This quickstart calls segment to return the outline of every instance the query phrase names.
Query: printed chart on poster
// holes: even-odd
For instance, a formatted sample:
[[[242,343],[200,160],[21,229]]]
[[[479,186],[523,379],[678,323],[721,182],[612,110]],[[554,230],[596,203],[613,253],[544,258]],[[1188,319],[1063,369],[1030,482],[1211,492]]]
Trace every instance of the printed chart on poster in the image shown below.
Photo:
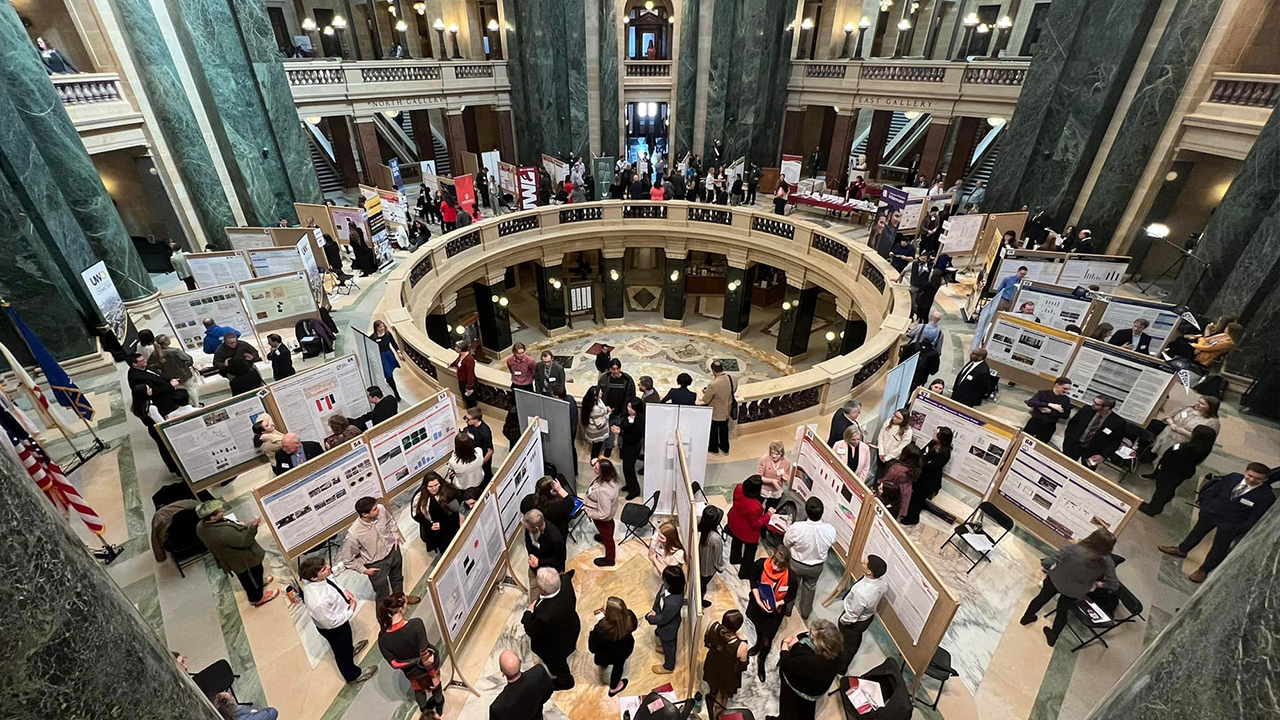
[[[253,443],[253,423],[268,413],[261,396],[254,394],[230,399],[202,409],[197,413],[159,425],[158,430],[168,443],[189,482],[195,485],[239,466],[258,462],[263,455]]]
[[[1007,471],[998,486],[998,494],[1034,518],[1066,542],[1078,541],[1100,527],[1117,533],[1131,507],[1113,495],[1103,492],[1096,483],[1087,480],[1064,463],[1044,452],[1036,439],[1022,435]]]
[[[256,328],[289,320],[315,316],[318,312],[308,279],[301,271],[290,274],[270,277],[241,283],[240,289],[249,313],[250,319]]]
[[[1069,288],[1049,286],[1037,283],[1022,283],[1010,309],[1021,312],[1027,303],[1032,304],[1027,312],[1038,323],[1064,331],[1070,324],[1083,329],[1087,314],[1092,305],[1092,299],[1075,297]]]
[[[1158,359],[1123,350],[1098,341],[1085,340],[1065,373],[1073,382],[1069,395],[1073,401],[1090,404],[1097,395],[1106,395],[1116,400],[1116,412],[1128,421],[1145,426],[1163,398],[1176,374],[1176,369]]]
[[[1109,323],[1115,331],[1132,328],[1135,320],[1144,319],[1150,324],[1144,332],[1151,337],[1149,354],[1158,356],[1180,321],[1180,316],[1171,305],[1125,298],[1109,298],[1098,324]]]
[[[822,500],[825,508],[823,519],[836,529],[837,544],[847,552],[855,533],[857,521],[866,498],[866,490],[852,479],[852,470],[834,465],[835,457],[822,450],[822,441],[810,430],[806,429],[800,443],[797,463],[793,469],[792,491],[805,500],[814,495]]]
[[[418,474],[444,458],[452,451],[454,439],[458,429],[454,405],[449,392],[441,392],[428,404],[412,413],[399,425],[384,433],[370,435],[369,441],[383,486],[388,494],[394,494],[405,484],[415,480]]]
[[[372,456],[363,440],[353,440],[346,451],[324,456],[289,473],[285,484],[261,495],[259,499],[264,513],[284,551],[287,555],[319,538],[354,515],[354,503],[363,496],[382,498],[383,492],[376,473]]]
[[[509,465],[506,460],[498,470],[506,472],[496,478],[496,506],[500,516],[503,535],[508,541],[518,532],[522,515],[520,511],[520,502],[526,496],[532,493],[538,479],[542,478],[544,471],[544,459],[541,435],[537,424],[529,424],[516,447],[517,454]]]
[[[304,265],[301,257],[295,248],[279,248],[273,247],[247,250],[245,254],[249,261],[255,277],[260,278],[303,271]]]
[[[235,286],[230,284],[199,289],[174,295],[162,295],[159,300],[161,306],[183,348],[189,352],[203,352],[205,330],[203,319],[212,318],[217,325],[233,328],[245,334],[250,333],[252,329]]]
[[[237,251],[255,248],[272,247],[273,243],[269,228],[257,227],[247,228],[226,228],[226,233],[230,246]]]
[[[943,252],[952,255],[971,252],[975,247],[986,219],[986,214],[971,214],[951,217],[944,223]]]
[[[359,365],[354,355],[348,355],[328,363],[299,373],[269,386],[281,420],[289,432],[296,433],[303,440],[322,442],[329,434],[327,419],[336,412],[355,419],[371,410]]]
[[[918,447],[925,448],[939,427],[949,428],[953,434],[951,459],[943,469],[945,477],[976,494],[984,496],[999,472],[1002,463],[1017,433],[1012,427],[1001,424],[979,412],[922,389],[918,391],[911,405],[909,424],[913,432],[913,441]]]
[[[233,284],[253,279],[252,270],[241,252],[218,252],[212,253],[188,254],[186,257],[194,279],[198,287],[205,288],[227,284]]]
[[[876,555],[885,561],[887,586],[884,598],[909,634],[913,644],[917,644],[927,621],[938,599],[939,594],[889,527],[884,507],[877,503],[864,548],[863,555]]]
[[[1102,288],[1114,288],[1120,286],[1131,258],[1127,256],[1069,255],[1063,267],[1058,284],[1073,287],[1077,285],[1089,286],[1096,285]]]
[[[1014,317],[1007,313],[1000,313],[992,325],[991,333],[985,346],[988,351],[990,360],[1030,373],[1044,379],[1052,380],[1062,375],[1077,344],[1077,336],[1042,325]]]
[[[501,519],[496,504],[491,497],[476,507],[463,529],[452,541],[456,551],[450,562],[439,570],[435,580],[435,585],[444,615],[443,621],[450,638],[458,638],[474,608],[483,599],[488,583],[506,551]]]

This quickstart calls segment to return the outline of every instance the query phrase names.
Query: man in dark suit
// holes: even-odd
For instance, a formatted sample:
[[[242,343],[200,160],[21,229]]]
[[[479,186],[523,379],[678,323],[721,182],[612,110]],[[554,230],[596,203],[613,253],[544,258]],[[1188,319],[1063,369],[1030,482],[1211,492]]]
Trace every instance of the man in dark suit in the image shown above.
[[[526,672],[521,672],[521,662],[519,656],[511,650],[505,650],[500,654],[499,665],[507,684],[491,704],[489,714],[490,720],[543,720],[543,705],[550,699],[555,689],[546,667],[542,665],[535,665]]]
[[[540,597],[530,604],[522,619],[522,624],[531,642],[531,649],[544,663],[553,676],[552,685],[557,690],[565,690],[573,688],[575,684],[567,658],[575,651],[580,629],[580,620],[576,610],[576,599],[571,589],[563,587],[559,571],[548,566],[539,568],[536,575],[536,587]]]
[[[1159,550],[1163,553],[1183,558],[1204,539],[1209,532],[1216,530],[1212,545],[1204,561],[1199,568],[1188,576],[1193,583],[1201,583],[1227,556],[1236,540],[1244,536],[1261,518],[1276,501],[1275,492],[1267,482],[1269,468],[1261,463],[1254,462],[1248,464],[1243,475],[1236,473],[1211,479],[1199,493],[1200,512],[1197,522],[1185,539],[1177,546],[1160,546]]]
[[[564,571],[567,552],[565,538],[558,528],[546,522],[543,513],[535,509],[525,513],[522,521],[525,529],[525,545],[529,558],[529,576],[531,591],[536,585],[536,573],[539,568],[550,567],[560,572]]]
[[[318,443],[311,441],[302,442],[296,433],[288,433],[282,438],[281,449],[276,452],[273,473],[279,475],[314,459],[324,453],[324,448]]]
[[[675,671],[678,638],[681,622],[681,610],[685,603],[685,580],[682,570],[677,566],[669,566],[663,572],[663,586],[656,596],[650,612],[645,615],[646,622],[654,627],[654,632],[662,646],[663,663],[653,666],[650,671],[657,675],[671,674]]]
[[[395,416],[398,411],[398,402],[395,397],[384,397],[383,392],[378,386],[369,386],[366,391],[368,399],[372,407],[371,411],[356,418],[349,419],[351,423],[363,429],[368,429]]]
[[[151,400],[161,414],[167,416],[177,405],[172,396],[174,390],[178,385],[177,380],[166,380],[158,374],[147,369],[148,361],[144,356],[138,353],[133,353],[128,359],[130,368],[127,373],[127,381],[130,390],[139,385],[151,388]]]
[[[835,443],[843,440],[844,433],[847,428],[854,425],[859,425],[857,419],[860,415],[861,409],[861,401],[849,400],[833,416],[827,441],[828,447],[834,447]]]
[[[1098,395],[1091,405],[1079,408],[1067,423],[1063,443],[1063,453],[1090,469],[1095,469],[1120,447],[1124,438],[1127,425],[1124,419],[1114,412],[1115,399],[1104,395]]]
[[[1121,347],[1144,354],[1150,354],[1150,345],[1153,338],[1144,331],[1150,326],[1149,321],[1143,318],[1137,318],[1131,328],[1119,330],[1113,334],[1109,341],[1110,345]]]
[[[953,387],[951,398],[955,401],[970,407],[978,407],[986,397],[994,391],[998,384],[998,378],[986,363],[987,351],[983,348],[978,348],[971,351],[969,361],[957,375]]]

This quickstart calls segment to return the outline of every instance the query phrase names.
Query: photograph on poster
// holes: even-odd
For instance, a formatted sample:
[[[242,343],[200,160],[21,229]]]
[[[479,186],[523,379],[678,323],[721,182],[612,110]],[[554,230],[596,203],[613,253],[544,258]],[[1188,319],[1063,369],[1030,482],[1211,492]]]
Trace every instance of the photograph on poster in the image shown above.
[[[261,497],[263,510],[286,553],[303,546],[354,514],[355,502],[365,496],[380,498],[383,494],[369,449],[362,440],[354,440],[351,450],[326,463],[301,466],[300,475],[286,485]]]
[[[532,437],[504,476],[497,478],[496,506],[500,516],[503,537],[509,540],[518,532],[521,518],[520,503],[525,496],[532,493],[537,481],[544,474],[544,457],[540,432],[525,430]]]
[[[297,318],[313,316],[318,312],[309,282],[301,271],[286,275],[282,275],[241,283],[240,290],[249,312],[250,319],[257,327]]]
[[[233,253],[193,253],[186,256],[193,277],[198,287],[203,288],[227,284],[233,284],[253,279],[252,270],[241,252]]]
[[[191,483],[196,484],[221,472],[258,459],[262,453],[253,443],[253,423],[267,412],[262,398],[254,394],[248,394],[211,409],[205,410],[158,426],[158,430],[168,441],[177,460]]]
[[[1116,400],[1115,412],[1130,422],[1144,425],[1163,398],[1176,373],[1174,368],[1155,358],[1135,355],[1098,341],[1086,340],[1066,371],[1073,383],[1068,396],[1075,401],[1088,404],[1098,395],[1105,395]]]
[[[335,361],[304,371],[270,385],[271,393],[279,410],[281,420],[289,432],[296,433],[304,441],[322,442],[330,434],[326,419],[338,412],[349,418],[357,418],[371,410],[359,365],[354,355],[348,355]]]
[[[1086,315],[1092,304],[1091,300],[1074,297],[1069,288],[1051,289],[1042,285],[1030,286],[1024,283],[1020,288],[1010,309],[1020,312],[1027,303],[1031,303],[1030,312],[1035,322],[1064,331],[1070,324],[1083,328]]]
[[[802,498],[817,497],[823,501],[824,509],[823,521],[835,527],[837,543],[846,550],[854,536],[858,517],[865,501],[864,490],[849,479],[852,473],[846,468],[838,468],[830,463],[827,454],[821,452],[818,448],[822,441],[807,428],[800,444],[797,462],[793,470],[792,491]]]
[[[1013,456],[1008,471],[998,487],[1000,495],[1035,518],[1066,541],[1078,541],[1100,527],[1116,532],[1130,508],[1127,504],[1101,491],[1096,485],[1041,451],[1037,440],[1024,435]]]
[[[950,402],[922,389],[911,404],[909,422],[913,432],[913,442],[921,448],[926,447],[939,427],[949,428],[953,433],[951,459],[943,469],[945,477],[978,495],[984,495],[996,476],[1006,453],[1017,432],[1011,429],[999,427],[976,411]]]
[[[864,549],[864,555],[876,555],[885,561],[887,567],[886,578],[888,586],[884,597],[910,636],[913,644],[918,643],[925,625],[939,597],[938,590],[932,586],[901,542],[888,525],[883,506],[877,504]]]
[[[370,443],[380,477],[387,492],[392,493],[408,481],[415,480],[419,473],[449,455],[453,448],[454,437],[458,429],[455,409],[449,393],[443,391],[435,398],[435,402],[392,430],[372,437]]]
[[[189,352],[202,352],[205,330],[203,319],[212,318],[217,325],[234,328],[244,334],[250,334],[252,329],[235,286],[229,284],[200,289],[174,295],[161,295],[159,301],[161,306],[183,348]]]
[[[486,587],[506,551],[501,519],[492,496],[478,505],[468,519],[465,529],[456,536],[452,545],[457,551],[450,562],[435,572],[435,585],[444,615],[444,624],[450,638],[458,638],[475,606],[482,601]]]
[[[1020,320],[1001,313],[994,322],[986,346],[991,360],[1014,367],[1050,380],[1062,375],[1075,347],[1075,337],[1063,337],[1045,326]]]

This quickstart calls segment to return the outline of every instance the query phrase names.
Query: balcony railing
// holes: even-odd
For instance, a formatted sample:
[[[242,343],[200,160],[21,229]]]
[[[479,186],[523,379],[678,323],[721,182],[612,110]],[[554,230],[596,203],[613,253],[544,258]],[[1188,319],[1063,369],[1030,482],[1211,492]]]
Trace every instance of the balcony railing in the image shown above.
[[[112,102],[127,102],[122,92],[118,75],[111,73],[95,74],[56,75],[51,78],[64,106],[71,106]]]
[[[1209,103],[1265,108],[1275,107],[1280,96],[1280,76],[1270,75],[1256,75],[1225,73],[1216,73],[1214,77],[1214,82],[1209,98]]]
[[[55,75],[50,78],[69,118],[77,129],[86,147],[91,153],[137,145],[146,145],[146,136],[139,130],[144,119],[127,94],[118,75],[114,73],[83,73],[71,75]]]
[[[944,66],[930,66],[900,65],[896,64],[888,65],[864,63],[861,68],[861,78],[865,80],[871,80],[905,82],[919,82],[940,83],[944,81],[948,69]]]
[[[670,77],[671,71],[671,61],[637,61],[625,63],[625,77],[630,78],[666,78]]]
[[[510,92],[505,61],[472,62],[452,62],[427,59],[361,61],[323,59],[285,61],[287,77],[296,103],[303,105],[314,103],[328,106],[336,102],[385,107],[419,105],[433,103],[445,105],[445,96],[466,98],[467,94],[483,94],[486,102],[493,102],[492,95]]]
[[[1195,109],[1182,118],[1183,133],[1179,141],[1180,148],[1218,156],[1243,160],[1251,150],[1257,137],[1280,99],[1280,74],[1215,73]]]
[[[1003,106],[1011,114],[1026,77],[1029,61],[980,60],[971,62],[907,59],[872,58],[861,60],[794,60],[787,88],[793,95],[789,101],[803,105],[810,102],[882,109],[908,109],[928,112],[947,111],[955,102],[964,101],[986,105],[984,112],[1000,113]]]

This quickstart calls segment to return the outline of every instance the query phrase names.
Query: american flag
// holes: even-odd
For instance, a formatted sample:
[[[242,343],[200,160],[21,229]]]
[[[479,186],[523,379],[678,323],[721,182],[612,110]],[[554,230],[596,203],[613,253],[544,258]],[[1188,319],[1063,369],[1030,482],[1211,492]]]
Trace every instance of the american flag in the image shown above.
[[[6,409],[0,406],[0,421],[12,446],[20,461],[37,485],[65,516],[73,509],[89,529],[101,537],[105,531],[105,524],[65,476],[61,469],[29,434],[19,421]]]

